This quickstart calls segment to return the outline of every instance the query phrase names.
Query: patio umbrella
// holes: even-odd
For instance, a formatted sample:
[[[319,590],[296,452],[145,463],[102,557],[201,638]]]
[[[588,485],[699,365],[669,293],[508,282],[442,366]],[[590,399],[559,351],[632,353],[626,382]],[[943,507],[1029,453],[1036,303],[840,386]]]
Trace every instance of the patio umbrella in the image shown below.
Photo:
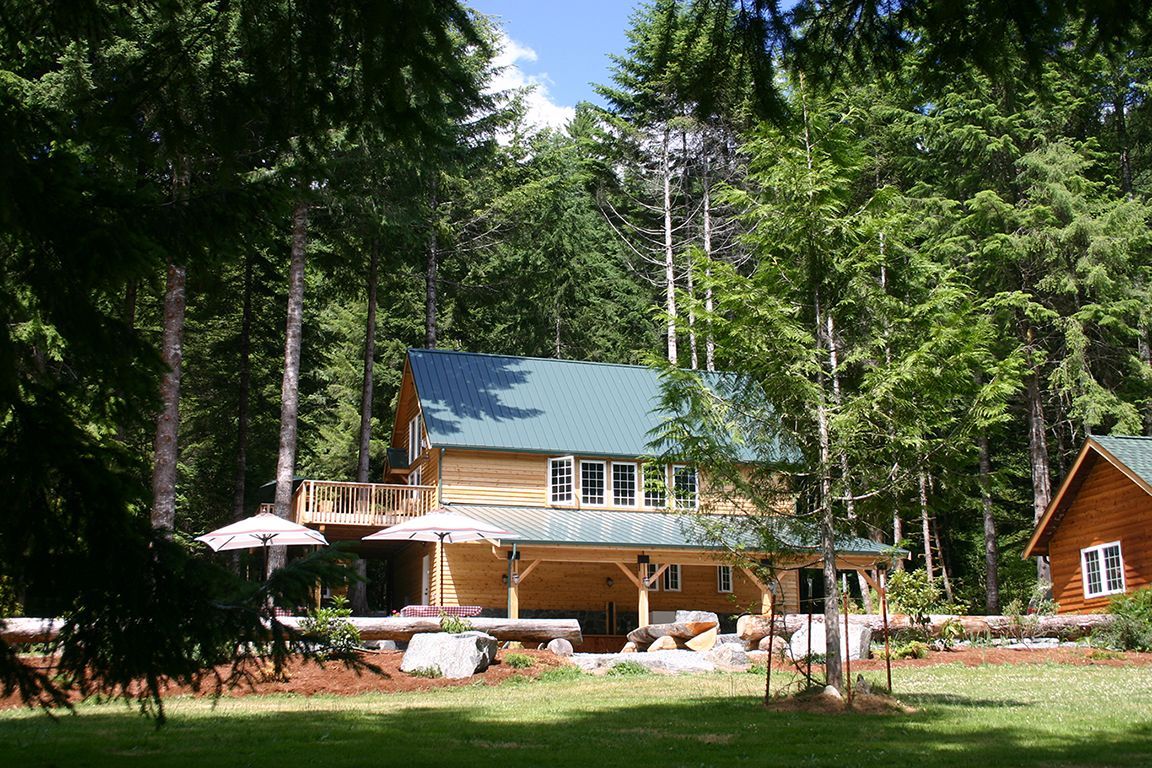
[[[273,543],[279,546],[308,545],[329,545],[323,535],[317,531],[284,519],[272,513],[263,512],[199,536],[195,540],[205,543],[216,552],[222,551],[258,547],[263,547],[265,578],[267,574],[268,549]]]
[[[439,560],[439,588],[438,603],[442,608],[444,586],[443,575],[444,557],[443,544],[489,539],[519,538],[517,534],[485,522],[456,512],[441,509],[408,520],[364,537],[364,541],[397,540],[407,540],[440,543]]]

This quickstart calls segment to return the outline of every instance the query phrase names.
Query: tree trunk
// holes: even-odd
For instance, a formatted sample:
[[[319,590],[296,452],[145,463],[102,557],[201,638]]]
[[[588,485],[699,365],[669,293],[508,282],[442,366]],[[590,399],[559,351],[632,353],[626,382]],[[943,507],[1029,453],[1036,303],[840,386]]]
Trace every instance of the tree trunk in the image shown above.
[[[702,197],[702,246],[707,265],[705,271],[706,284],[705,291],[706,328],[705,335],[705,369],[710,372],[715,370],[715,340],[712,332],[711,317],[714,307],[714,300],[711,282],[711,264],[713,247],[712,240],[712,221],[710,183],[710,166],[708,153],[705,149]]]
[[[362,384],[357,482],[369,483],[375,345],[379,246],[378,240],[373,238],[370,250],[370,258],[368,284]],[[355,563],[356,574],[360,578],[349,586],[349,601],[354,615],[364,615],[368,612],[366,579],[367,573],[366,562],[361,556]]]
[[[817,426],[819,446],[820,505],[819,530],[825,591],[824,606],[826,641],[829,651],[826,655],[826,670],[827,684],[841,690],[844,685],[842,663],[838,650],[840,646],[839,604],[840,594],[836,563],[835,519],[833,506],[831,437],[828,413],[822,386],[817,405]],[[828,339],[823,339],[822,314],[818,292],[815,303],[816,315],[816,339],[818,348]]]
[[[291,519],[293,488],[297,442],[297,425],[299,401],[299,376],[301,347],[305,265],[308,234],[309,205],[303,199],[295,203],[292,214],[292,234],[288,297],[279,448],[276,479],[275,514],[285,519]],[[268,573],[283,566],[286,557],[285,548],[273,546],[269,549]]]
[[[1128,84],[1122,81],[1117,85],[1113,101],[1113,118],[1115,123],[1120,164],[1120,171],[1122,190],[1127,197],[1131,198],[1133,191],[1133,177],[1126,117],[1127,94]]]
[[[152,482],[153,503],[151,513],[151,525],[170,534],[175,528],[175,499],[178,453],[179,412],[183,339],[186,303],[186,269],[169,260],[167,268],[161,357],[166,368],[161,377],[161,409],[156,421],[155,449]]]
[[[426,285],[425,346],[429,349],[436,349],[438,330],[438,273],[440,256],[437,227],[438,223],[437,209],[438,205],[438,187],[434,179],[430,194],[430,215],[432,226],[427,247],[426,260]]]
[[[979,478],[983,515],[984,545],[986,569],[986,612],[990,614],[999,613],[1000,603],[998,579],[998,548],[991,490],[991,465],[989,441],[986,433],[982,432],[978,440],[979,450]]]
[[[249,408],[251,369],[250,359],[251,343],[253,266],[250,257],[245,254],[244,263],[242,309],[238,381],[237,430],[237,443],[233,501],[233,520],[239,520],[245,516],[247,458],[247,451],[249,424]]]
[[[1034,495],[1034,520],[1038,522],[1046,510],[1051,500],[1051,485],[1046,434],[1046,426],[1041,397],[1038,375],[1034,371],[1028,378],[1026,388],[1029,416],[1029,455]],[[1041,584],[1051,584],[1050,566],[1041,556],[1037,561],[1037,578]]]
[[[919,502],[923,541],[923,553],[926,573],[929,581],[934,581],[935,575],[934,561],[932,551],[932,543],[928,503],[927,484],[927,477],[925,472],[921,471],[918,476],[919,482]]]
[[[670,129],[664,128],[661,159],[661,169],[663,185],[663,221],[666,305],[667,321],[667,358],[674,366],[678,360],[677,337],[677,310],[675,290],[675,272],[672,219],[671,175],[669,142],[670,138]]]

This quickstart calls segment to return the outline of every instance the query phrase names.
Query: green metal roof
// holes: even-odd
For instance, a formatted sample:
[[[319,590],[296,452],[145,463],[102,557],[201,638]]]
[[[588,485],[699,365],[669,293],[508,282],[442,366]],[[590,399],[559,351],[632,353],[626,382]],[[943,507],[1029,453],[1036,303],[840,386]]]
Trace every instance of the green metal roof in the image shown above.
[[[1097,443],[1147,483],[1152,485],[1152,438],[1137,436],[1092,436],[1091,439]]]
[[[669,513],[633,511],[588,511],[543,507],[449,504],[447,508],[491,524],[498,525],[519,535],[516,544],[612,547],[628,549],[681,549],[704,550],[720,548],[701,545],[693,530],[691,517]],[[843,537],[838,540],[839,553],[845,555],[874,555],[880,558],[894,553],[890,547],[863,538]],[[789,543],[799,549],[816,549],[815,537],[799,536]]]
[[[480,354],[440,350],[409,349],[408,355],[430,446],[618,457],[636,457],[650,454],[652,434],[665,420],[659,409],[661,389],[658,371],[642,366]],[[775,446],[778,457],[788,455],[785,449]],[[725,374],[708,374],[719,380]]]

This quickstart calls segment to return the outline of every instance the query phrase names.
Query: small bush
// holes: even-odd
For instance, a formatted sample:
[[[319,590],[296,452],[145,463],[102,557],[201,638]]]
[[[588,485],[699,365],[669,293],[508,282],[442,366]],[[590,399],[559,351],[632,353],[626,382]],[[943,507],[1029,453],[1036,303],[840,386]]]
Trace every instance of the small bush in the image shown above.
[[[441,613],[440,618],[440,624],[442,631],[451,634],[457,634],[473,630],[473,625],[466,619],[459,617]]]
[[[541,682],[570,682],[581,678],[585,675],[581,669],[573,665],[566,665],[548,669],[542,672],[537,679]]]
[[[503,662],[513,669],[526,669],[535,666],[535,659],[526,654],[516,653],[510,653],[504,656]]]
[[[942,606],[940,593],[934,580],[929,579],[925,570],[919,569],[912,571],[897,571],[891,575],[888,585],[888,597],[893,611],[908,615],[912,623],[925,632],[930,622],[930,615],[941,610]]]
[[[1144,651],[1152,651],[1152,587],[1138,590],[1129,595],[1118,596],[1112,600],[1109,611],[1114,617],[1113,623],[1094,632],[1092,640],[1094,644],[1117,650]]]
[[[322,646],[318,654],[322,658],[347,659],[352,657],[360,646],[360,637],[358,629],[348,620],[352,612],[344,596],[335,596],[331,607],[318,609],[309,612],[307,616],[301,623],[301,628],[308,637]]]
[[[1056,613],[1058,606],[1049,596],[1050,590],[1050,585],[1045,583],[1038,583],[1033,588],[1026,606],[1020,599],[1012,599],[1003,610],[1005,615],[1010,617],[1012,623],[1010,629],[1016,640],[1020,641],[1035,638],[1039,630],[1039,617]]]
[[[434,666],[430,667],[417,668],[407,673],[411,676],[430,679],[438,679],[443,676],[439,667]]]
[[[930,649],[927,643],[919,640],[913,640],[905,643],[892,644],[890,650],[891,658],[896,660],[905,659],[922,659],[927,657]],[[885,652],[882,648],[878,654],[879,658],[885,658]]]
[[[607,675],[624,677],[648,675],[652,673],[648,668],[637,662],[633,661],[623,661],[613,666],[607,673]]]

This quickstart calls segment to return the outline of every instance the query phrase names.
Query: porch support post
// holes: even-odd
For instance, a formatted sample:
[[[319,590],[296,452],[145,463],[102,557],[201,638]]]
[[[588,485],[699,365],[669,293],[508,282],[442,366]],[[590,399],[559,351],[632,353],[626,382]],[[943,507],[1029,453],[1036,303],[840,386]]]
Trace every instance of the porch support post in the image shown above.
[[[638,570],[638,626],[646,626],[650,624],[649,593],[649,585],[647,579],[647,575],[646,564],[640,564]]]
[[[742,572],[746,575],[761,592],[761,614],[766,615],[771,615],[773,611],[774,596],[772,591],[755,573],[751,568],[745,567],[741,567]]]

